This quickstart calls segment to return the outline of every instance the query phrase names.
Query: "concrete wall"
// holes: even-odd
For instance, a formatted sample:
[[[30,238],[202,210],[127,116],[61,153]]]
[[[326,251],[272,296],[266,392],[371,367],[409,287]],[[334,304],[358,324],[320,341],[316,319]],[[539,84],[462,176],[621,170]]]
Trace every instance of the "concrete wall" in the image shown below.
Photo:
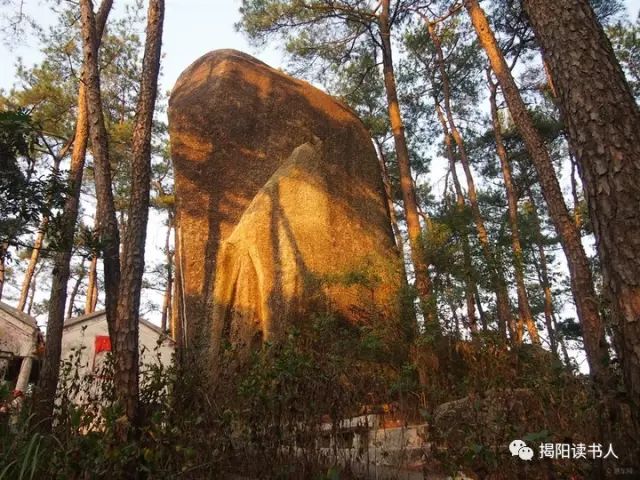
[[[7,380],[6,375],[12,360],[21,359],[20,369],[15,386],[16,390],[25,391],[28,386],[34,360],[37,354],[38,330],[36,322],[34,318],[0,301],[0,381]]]
[[[74,351],[84,346],[80,356],[80,363],[83,367],[83,372],[89,372],[93,367],[95,363],[99,364],[99,355],[96,359],[95,344],[95,336],[108,336],[108,330],[105,312],[100,312],[67,320],[63,333],[62,346],[62,360],[70,360]],[[174,349],[174,344],[172,340],[146,323],[141,321],[139,329],[139,339],[141,351],[141,365],[157,363],[159,353],[161,365],[170,366]],[[159,347],[158,340],[162,340]]]
[[[3,304],[0,308],[0,350],[12,352],[14,356],[21,357],[29,356],[34,354],[34,350],[35,340],[34,336],[36,329],[35,321],[26,315],[16,311]],[[25,316],[30,319],[29,323],[21,317]]]

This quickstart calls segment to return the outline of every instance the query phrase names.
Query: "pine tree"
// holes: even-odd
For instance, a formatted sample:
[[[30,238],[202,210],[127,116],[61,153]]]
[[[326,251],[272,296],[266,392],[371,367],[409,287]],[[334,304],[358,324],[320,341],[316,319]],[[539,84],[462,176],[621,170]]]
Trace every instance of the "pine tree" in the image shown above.
[[[533,122],[520,95],[518,88],[496,40],[487,18],[477,0],[465,0],[465,5],[478,36],[479,41],[486,52],[493,70],[500,85],[514,122],[520,131],[536,170],[551,217],[563,247],[570,271],[573,294],[585,337],[585,347],[591,372],[598,384],[605,384],[609,379],[608,364],[608,349],[605,338],[604,328],[597,305],[591,270],[577,228],[567,209],[550,157],[542,139]]]
[[[151,174],[151,130],[157,93],[164,14],[164,0],[150,0],[147,18],[147,31],[139,95],[132,141],[132,184],[121,258],[119,250],[120,235],[115,208],[109,158],[108,139],[104,119],[97,56],[95,19],[91,0],[84,0],[81,4],[84,62],[86,69],[87,101],[90,124],[90,133],[95,162],[95,175],[97,199],[97,227],[104,252],[105,288],[107,320],[113,344],[115,365],[114,380],[116,396],[131,426],[135,426],[138,419],[138,387],[139,376],[138,323],[144,259],[146,232],[148,217]],[[128,433],[126,427],[122,433]]]
[[[54,260],[54,271],[49,302],[49,310],[43,367],[38,380],[37,407],[36,417],[42,430],[50,430],[59,375],[59,367],[61,352],[62,335],[67,294],[67,286],[70,276],[70,266],[74,235],[79,207],[80,195],[89,135],[89,121],[86,82],[88,81],[88,70],[83,68],[81,77],[84,81],[80,83],[78,95],[78,110],[69,178],[71,191],[66,201],[61,226],[59,250]],[[94,25],[93,50],[97,51],[105,26],[112,4],[112,0],[103,0]]]
[[[567,126],[571,143],[579,166],[603,270],[605,285],[613,307],[615,325],[622,356],[621,360],[627,389],[634,404],[634,413],[640,411],[640,262],[638,255],[640,248],[640,189],[636,180],[640,174],[640,111],[610,43],[589,2],[585,0],[564,0],[550,4],[540,1],[524,0],[523,4],[541,47],[557,92],[560,109]]]

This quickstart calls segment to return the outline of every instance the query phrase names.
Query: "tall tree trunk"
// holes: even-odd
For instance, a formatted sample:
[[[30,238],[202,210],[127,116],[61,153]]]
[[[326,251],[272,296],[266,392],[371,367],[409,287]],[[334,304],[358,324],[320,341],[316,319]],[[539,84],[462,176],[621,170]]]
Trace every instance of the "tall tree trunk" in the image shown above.
[[[167,275],[167,284],[164,295],[162,309],[161,326],[162,332],[167,332],[169,327],[169,320],[172,310],[172,303],[173,281],[172,274],[168,272]]]
[[[81,80],[78,95],[78,109],[69,176],[70,193],[66,200],[62,218],[60,235],[61,241],[60,249],[55,256],[50,297],[44,360],[38,383],[37,403],[35,419],[39,421],[40,428],[45,431],[50,431],[56,390],[58,381],[58,374],[61,352],[61,345],[68,284],[75,228],[78,214],[82,180],[89,133],[89,125],[85,82]],[[113,0],[103,0],[97,16],[95,28],[97,32],[96,38],[101,38]],[[85,67],[80,78],[85,79]],[[94,47],[98,47],[97,40]]]
[[[41,222],[37,233],[34,242],[29,263],[24,276],[17,308],[18,310],[23,311],[25,306],[31,282],[33,277],[39,260],[42,247],[49,223],[49,216],[44,216]],[[70,139],[57,155],[50,148],[50,151],[53,156],[53,165],[52,172],[57,175],[59,171],[60,164],[63,158],[67,155],[68,151],[72,146],[74,140]]]
[[[374,137],[374,141],[378,155],[378,159],[380,164],[383,182],[385,190],[392,228],[396,242],[396,246],[402,258],[404,254],[404,244],[394,208],[393,199],[394,198],[392,186],[386,163],[386,157],[384,152],[382,143],[378,139]]]
[[[579,231],[582,227],[582,218],[580,210],[580,199],[578,189],[578,183],[576,177],[576,167],[577,167],[575,159],[572,153],[570,153],[571,169],[570,180],[571,178],[571,186],[573,201],[573,211],[574,221]]]
[[[6,271],[5,262],[7,250],[7,243],[3,244],[0,244],[0,301],[2,298],[4,288]]]
[[[79,288],[85,276],[86,272],[84,265],[85,258],[83,257],[78,274],[78,276],[74,285],[69,299],[66,318],[72,318],[74,311],[75,298],[76,299]]]
[[[30,287],[30,296],[28,305],[27,310],[27,314],[30,315],[32,314],[32,309],[34,304],[37,287],[37,278],[43,268],[39,268],[32,276],[32,281]]]
[[[388,105],[388,110],[395,146],[400,175],[400,187],[403,199],[412,262],[414,269],[416,290],[418,294],[424,319],[430,328],[438,329],[435,298],[433,296],[424,247],[415,191],[411,174],[410,161],[403,122],[398,100],[392,53],[390,25],[390,0],[381,0],[382,9],[379,18],[379,23],[382,48],[384,82]]]
[[[493,70],[499,83],[515,124],[521,134],[537,173],[553,224],[558,234],[566,257],[570,272],[572,289],[578,315],[582,325],[585,343],[585,349],[591,372],[596,383],[600,385],[606,383],[609,377],[608,366],[608,351],[593,284],[592,275],[587,257],[582,246],[580,235],[567,209],[550,157],[542,139],[533,122],[520,95],[518,88],[491,29],[487,18],[477,0],[465,0],[465,5],[482,46],[486,52]]]
[[[45,217],[41,223],[35,238],[29,262],[24,276],[19,299],[17,306],[17,310],[24,311],[29,294],[31,285],[36,269],[44,239],[48,223],[48,218]]]
[[[564,361],[566,366],[572,366],[572,362],[567,350],[566,343],[562,336],[556,333],[557,342],[561,349],[563,356]],[[558,332],[558,324],[557,317],[555,312],[553,312],[552,317],[552,326],[555,332]]]
[[[95,310],[96,304],[95,300],[97,297],[97,269],[98,257],[97,252],[94,252],[93,256],[92,256],[89,269],[84,313],[86,314],[93,313]]]
[[[468,319],[472,332],[477,332],[477,322],[474,296],[477,288],[475,281],[475,273],[472,265],[471,256],[471,252],[466,225],[460,233],[462,242],[463,258],[463,264],[465,272],[465,296]],[[452,144],[452,137],[437,97],[434,94],[434,100],[437,114],[443,130],[445,142],[446,153],[448,160],[456,197],[456,210],[460,216],[465,213],[466,204],[463,193],[456,170],[456,161]]]
[[[148,218],[151,174],[151,144],[152,124],[157,95],[165,4],[164,0],[150,0],[147,15],[147,27],[139,98],[136,111],[133,135],[131,168],[132,176],[130,199],[128,210],[126,232],[124,240],[117,310],[114,349],[115,366],[114,381],[117,398],[124,408],[128,419],[135,426],[138,410],[139,351],[138,344],[139,312],[140,298],[145,261],[144,257]]]
[[[513,256],[520,321],[527,327],[532,343],[540,344],[538,332],[531,310],[524,278],[524,262],[518,223],[517,198],[510,165],[502,134],[502,128],[499,116],[497,102],[497,85],[491,80],[491,71],[487,72],[490,94],[490,102],[492,122],[496,144],[496,150],[500,161],[508,203],[508,211],[511,234],[511,244]]]
[[[174,259],[176,260],[174,266],[174,284],[173,301],[170,325],[171,337],[176,343],[176,359],[179,365],[184,365],[184,353],[187,349],[188,343],[187,327],[184,321],[185,317],[185,305],[181,300],[184,296],[185,289],[184,280],[181,275],[184,270],[184,263],[181,259],[181,254],[183,238],[180,228],[174,228]]]
[[[451,104],[451,89],[440,39],[435,29],[434,23],[428,22],[427,27],[435,48],[438,68],[441,76],[444,105],[444,111],[451,134],[458,148],[459,158],[466,178],[468,195],[472,216],[478,235],[483,254],[487,263],[492,285],[496,295],[497,315],[501,334],[506,335],[507,326],[515,343],[520,343],[521,337],[514,323],[509,302],[508,293],[505,280],[500,271],[501,269],[497,262],[479,206],[476,189],[464,140],[454,119]]]
[[[483,332],[488,332],[488,324],[486,316],[484,312],[484,307],[483,307],[477,283],[474,282],[474,294],[476,301],[476,308],[477,308],[481,323]]]
[[[571,361],[564,341],[558,333],[557,323],[551,288],[551,283],[549,275],[548,265],[545,251],[541,225],[536,205],[535,198],[529,186],[528,193],[532,210],[532,216],[535,230],[534,235],[539,261],[533,260],[534,264],[540,284],[543,289],[545,322],[550,338],[550,345],[553,352],[558,356],[557,347],[559,346],[563,354],[563,358],[567,366],[571,365]]]
[[[557,342],[553,317],[554,311],[551,288],[551,284],[548,273],[548,269],[545,250],[544,249],[543,239],[541,226],[534,197],[530,187],[528,193],[531,209],[534,230],[533,234],[536,244],[539,263],[534,260],[540,283],[543,290],[544,300],[544,309],[545,323],[548,333],[550,346],[553,353],[558,356]]]
[[[173,258],[170,241],[174,222],[173,219],[173,215],[169,210],[168,219],[167,232],[165,240],[165,251],[167,270],[167,282],[165,290],[162,309],[161,328],[163,332],[167,332],[169,321],[169,316],[171,315],[172,307],[173,277]]]
[[[554,104],[557,99],[557,92],[552,78],[550,74],[550,70],[547,62],[543,60],[543,68],[549,92],[554,101]]]
[[[458,308],[456,304],[455,306],[454,299],[458,296],[453,293],[453,285],[450,274],[446,274],[444,280],[444,284],[445,294],[449,308],[451,312],[451,316],[454,322],[453,326],[453,330],[456,338],[460,338],[460,326],[461,322],[459,317],[457,313]]]
[[[97,307],[98,300],[99,294],[99,280],[97,276],[97,272],[96,272],[94,280],[94,286],[91,299],[91,304],[90,309],[92,313],[96,311]]]
[[[640,189],[638,182],[640,176],[640,111],[610,43],[588,0],[561,0],[551,3],[538,0],[524,0],[523,5],[540,44],[557,93],[559,106],[582,177],[591,220],[601,261],[605,286],[613,307],[613,322],[622,352],[621,363],[627,390],[634,405],[636,420],[640,424],[640,336]]]
[[[83,45],[83,57],[85,73],[86,100],[88,112],[89,128],[94,164],[94,176],[97,202],[96,209],[96,231],[103,250],[103,258],[105,282],[105,302],[107,322],[112,342],[115,337],[118,299],[120,280],[119,232],[112,189],[112,180],[107,133],[104,120],[98,63],[98,44],[92,0],[81,0],[80,5]]]

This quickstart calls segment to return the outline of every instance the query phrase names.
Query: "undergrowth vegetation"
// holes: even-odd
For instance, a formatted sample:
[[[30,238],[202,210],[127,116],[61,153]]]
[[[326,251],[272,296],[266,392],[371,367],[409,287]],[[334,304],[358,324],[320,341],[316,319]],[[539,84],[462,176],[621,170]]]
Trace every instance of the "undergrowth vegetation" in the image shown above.
[[[425,470],[453,475],[463,472],[473,478],[557,478],[570,475],[587,476],[594,470],[593,462],[537,461],[529,464],[509,455],[507,444],[516,437],[532,443],[586,441],[602,439],[597,419],[599,411],[586,379],[570,371],[548,352],[532,346],[510,351],[494,337],[480,335],[469,342],[444,335],[418,340],[409,359],[393,368],[386,358],[385,342],[373,331],[346,324],[330,316],[316,316],[306,327],[291,331],[285,341],[256,351],[238,376],[222,375],[215,389],[206,383],[195,366],[186,362],[166,368],[159,362],[144,366],[141,384],[142,413],[136,434],[124,442],[117,434],[122,415],[114,400],[110,362],[106,362],[99,372],[82,375],[80,351],[63,363],[53,433],[43,434],[30,415],[33,399],[27,394],[19,411],[6,388],[2,391],[3,412],[0,422],[0,479],[224,478],[339,479],[358,478],[346,460],[350,445],[344,445],[339,425],[347,419],[382,410],[392,402],[404,424],[428,423]]]

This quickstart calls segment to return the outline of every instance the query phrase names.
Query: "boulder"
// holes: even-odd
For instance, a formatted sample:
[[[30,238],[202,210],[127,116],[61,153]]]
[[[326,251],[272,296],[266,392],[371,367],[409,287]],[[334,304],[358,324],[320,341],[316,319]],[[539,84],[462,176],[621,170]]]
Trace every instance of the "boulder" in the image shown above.
[[[169,129],[176,190],[176,297],[173,326],[179,343],[186,347],[202,345],[212,353],[214,363],[221,345],[229,342],[241,357],[268,340],[278,342],[295,323],[307,321],[311,313],[328,311],[353,324],[370,324],[387,332],[389,342],[407,342],[406,318],[401,311],[400,290],[403,285],[399,255],[394,242],[379,166],[368,132],[354,113],[340,102],[307,83],[295,79],[243,53],[232,50],[218,50],[201,57],[182,74],[172,92],[169,104]]]

